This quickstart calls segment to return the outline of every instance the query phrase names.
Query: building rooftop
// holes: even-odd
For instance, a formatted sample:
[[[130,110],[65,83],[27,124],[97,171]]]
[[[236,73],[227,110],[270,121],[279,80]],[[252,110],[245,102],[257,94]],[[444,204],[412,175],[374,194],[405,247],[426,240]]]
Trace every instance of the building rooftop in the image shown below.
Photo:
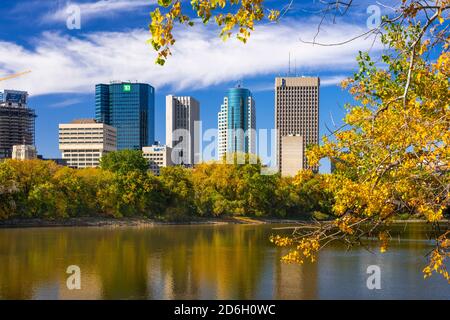
[[[92,124],[99,123],[94,119],[76,119],[72,121],[71,124]]]
[[[275,87],[288,86],[319,86],[320,84],[320,78],[318,77],[276,77],[275,80]]]

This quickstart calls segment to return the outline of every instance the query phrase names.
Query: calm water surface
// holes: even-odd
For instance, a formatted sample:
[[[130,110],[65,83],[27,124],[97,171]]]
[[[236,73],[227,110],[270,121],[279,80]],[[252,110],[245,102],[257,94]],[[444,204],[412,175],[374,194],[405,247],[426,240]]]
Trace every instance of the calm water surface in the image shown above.
[[[280,259],[285,251],[272,246],[268,239],[278,225],[200,225],[194,226],[160,226],[141,228],[64,228],[0,229],[0,299],[265,299],[329,299],[333,298],[356,299],[408,298],[435,299],[450,299],[450,285],[438,275],[424,281],[421,271],[426,263],[425,255],[432,249],[432,242],[427,240],[427,227],[419,225],[409,226],[403,235],[403,240],[392,241],[389,251],[383,254],[355,248],[350,251],[338,246],[331,247],[321,252],[317,263],[300,266],[281,263]],[[78,265],[81,269],[81,290],[68,290],[66,286],[66,268],[70,265]],[[366,270],[369,265],[378,265],[381,269],[381,290],[368,290],[366,284],[367,277]]]

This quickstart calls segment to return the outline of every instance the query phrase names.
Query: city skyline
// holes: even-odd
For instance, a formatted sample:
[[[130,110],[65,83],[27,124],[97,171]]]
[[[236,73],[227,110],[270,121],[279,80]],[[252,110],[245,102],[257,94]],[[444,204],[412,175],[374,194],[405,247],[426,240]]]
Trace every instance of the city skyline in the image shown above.
[[[231,153],[240,152],[263,156],[263,164],[275,169],[280,157],[277,151],[277,163],[273,160],[273,155],[267,158],[266,150],[259,150],[266,147],[261,144],[269,144],[270,150],[276,150],[277,143],[281,143],[281,136],[305,133],[313,127],[304,128],[305,122],[303,113],[291,114],[299,119],[289,118],[288,128],[295,127],[297,131],[282,132],[278,136],[279,140],[258,141],[258,147],[256,143],[256,114],[255,101],[250,90],[242,87],[240,82],[234,87],[227,90],[226,95],[218,113],[217,133],[214,138],[216,142],[213,154],[218,155],[219,161],[226,151]],[[203,145],[205,137],[199,133],[202,123],[199,116],[200,104],[194,97],[166,95],[166,145],[171,149],[171,164],[192,165],[209,159],[204,159],[205,153],[198,150]],[[124,121],[127,125],[130,119],[134,121],[130,128],[139,131],[146,127],[140,127],[135,120],[141,118],[140,102],[154,100],[155,94],[154,88],[149,84],[118,81],[111,81],[109,85],[103,84],[96,84],[95,103],[95,119],[88,119],[89,123],[104,124],[112,123],[113,119]],[[101,155],[105,152],[128,149],[141,150],[145,147],[161,146],[160,142],[154,140],[138,146],[118,148],[119,135],[116,126],[111,126],[116,131],[115,135],[116,143],[114,149],[95,146],[94,150],[80,150],[91,155],[95,150],[96,163],[90,163],[86,166],[98,166]],[[66,161],[73,155],[65,149],[80,149],[79,141],[69,141],[75,145],[61,147],[61,127],[68,124],[59,123],[59,147],[63,159],[70,166],[79,167],[77,158],[75,166]],[[303,150],[291,149],[292,156],[304,154],[305,144],[318,142],[318,127],[316,122],[314,126],[314,140],[306,135],[306,139],[302,138],[301,145]],[[285,80],[310,84],[312,78],[298,77],[275,78],[276,87],[274,91],[277,95],[277,86],[281,78],[285,86]],[[311,103],[304,96],[298,95],[290,102],[295,107]],[[148,89],[143,91],[151,94],[151,99],[144,99],[140,98],[141,87]],[[317,114],[319,110],[317,88],[315,92],[317,101],[313,119],[318,120]],[[84,123],[88,120],[72,120],[69,124]],[[304,156],[301,165],[297,169],[302,169],[306,160]],[[155,128],[155,123],[149,123],[148,128]],[[180,135],[179,139],[175,141],[173,135]],[[279,107],[277,103],[274,106],[275,112]],[[137,111],[137,118],[131,115]],[[225,144],[221,143],[225,136]],[[22,92],[27,98],[28,93]],[[229,144],[226,140],[235,142]],[[279,119],[274,122],[279,124]]]
[[[339,81],[351,75],[356,65],[355,58],[359,50],[379,51],[381,47],[377,42],[373,47],[371,40],[362,39],[334,49],[331,56],[328,49],[299,42],[299,30],[302,30],[302,39],[306,40],[314,38],[317,24],[298,10],[293,11],[282,25],[264,26],[258,29],[245,45],[233,40],[223,42],[215,37],[215,31],[205,32],[196,27],[191,30],[191,37],[184,37],[182,29],[176,46],[188,50],[177,50],[164,67],[154,66],[153,51],[146,42],[148,38],[148,13],[151,6],[115,11],[114,18],[97,12],[84,19],[80,30],[68,30],[64,19],[50,19],[57,12],[64,12],[64,7],[55,7],[46,2],[34,2],[32,11],[18,10],[13,2],[3,2],[0,7],[6,16],[1,22],[0,35],[4,45],[0,50],[0,57],[4,64],[0,69],[0,74],[32,70],[30,74],[0,83],[0,88],[14,88],[28,90],[30,94],[30,101],[40,116],[36,120],[36,142],[38,151],[46,157],[59,157],[58,142],[58,123],[70,121],[76,117],[91,118],[95,116],[91,106],[93,102],[94,84],[120,79],[151,83],[158,94],[155,101],[155,123],[165,123],[165,96],[172,93],[182,96],[193,96],[202,102],[201,118],[204,124],[203,131],[216,127],[218,109],[223,100],[223,92],[243,79],[244,86],[250,88],[260,110],[256,129],[273,129],[274,110],[273,77],[289,75],[289,54],[291,75],[317,76],[321,78],[321,112],[320,134],[326,134],[331,129],[340,125],[345,112],[343,105],[353,101],[349,94],[338,87]],[[337,41],[365,30],[366,13],[361,11],[345,22],[334,25],[325,25],[317,40],[323,42]],[[19,21],[30,21],[31,11],[36,19],[43,22],[31,30],[26,23],[10,23],[13,16]],[[155,141],[165,141],[165,124],[155,129]],[[324,163],[323,170],[329,170],[329,164]],[[15,10],[15,15],[7,15]],[[296,7],[304,5],[295,3]]]

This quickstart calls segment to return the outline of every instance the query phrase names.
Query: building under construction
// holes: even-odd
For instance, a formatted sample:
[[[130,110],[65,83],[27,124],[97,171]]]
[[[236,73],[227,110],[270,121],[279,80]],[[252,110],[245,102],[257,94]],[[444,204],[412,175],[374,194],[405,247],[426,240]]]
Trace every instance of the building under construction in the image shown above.
[[[13,157],[12,156],[13,145],[34,145],[35,127],[35,111],[27,106],[28,94],[27,92],[21,91],[5,90],[4,92],[0,92],[0,159]]]

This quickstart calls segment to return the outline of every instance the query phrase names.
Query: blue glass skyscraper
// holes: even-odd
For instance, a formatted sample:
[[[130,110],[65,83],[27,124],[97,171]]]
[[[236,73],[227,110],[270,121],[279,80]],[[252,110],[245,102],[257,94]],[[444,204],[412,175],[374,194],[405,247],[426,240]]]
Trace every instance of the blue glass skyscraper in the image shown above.
[[[96,105],[96,120],[103,123],[113,126],[117,129],[117,150],[130,149],[140,150],[142,147],[154,144],[154,134],[155,128],[154,124],[155,102],[155,91],[153,87],[147,84],[122,82],[107,84],[97,84],[95,101]]]
[[[255,153],[256,115],[255,102],[249,89],[238,87],[229,89],[222,105],[221,110],[218,115],[219,135],[219,142],[218,150],[219,160],[226,153]]]

